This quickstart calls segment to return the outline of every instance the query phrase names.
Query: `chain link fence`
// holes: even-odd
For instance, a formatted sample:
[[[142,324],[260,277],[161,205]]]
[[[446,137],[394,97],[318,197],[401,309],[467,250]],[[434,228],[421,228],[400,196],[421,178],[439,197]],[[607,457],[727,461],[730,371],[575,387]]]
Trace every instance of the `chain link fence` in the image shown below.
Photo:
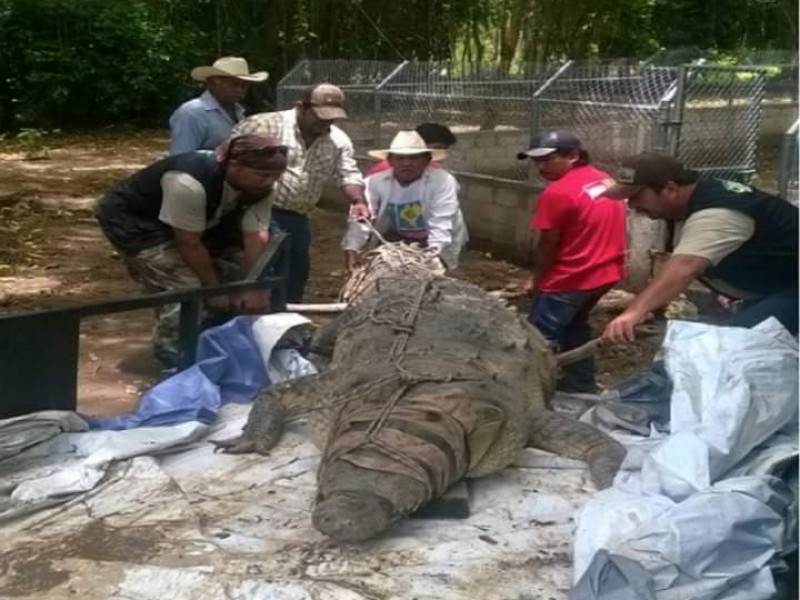
[[[661,51],[644,61],[620,60],[571,61],[540,65],[520,65],[509,74],[496,66],[455,64],[447,61],[434,62],[344,61],[302,61],[278,83],[278,108],[290,108],[307,86],[321,81],[336,84],[345,91],[350,119],[341,124],[361,154],[371,148],[387,147],[397,130],[412,128],[423,121],[435,121],[449,126],[459,139],[448,160],[448,168],[519,181],[532,180],[531,167],[514,156],[534,138],[551,129],[569,129],[581,137],[596,164],[613,171],[625,157],[646,150],[659,150],[681,157],[688,165],[709,174],[747,180],[756,172],[758,143],[769,80],[791,78],[792,66],[761,68],[713,64],[697,49]],[[796,108],[796,99],[783,107],[780,117]],[[773,85],[774,90],[790,88]]]
[[[626,157],[645,150],[668,151],[670,133],[669,129],[671,105],[668,101],[674,94],[678,79],[677,70],[625,60],[583,62],[570,61],[534,93],[532,105],[532,135],[534,139],[548,131],[562,129],[573,131],[581,138],[596,165],[613,170]]]
[[[758,136],[762,118],[762,104],[764,96],[765,74],[763,70],[744,67],[730,67],[714,65],[697,65],[689,67],[680,67],[677,97],[675,103],[680,122],[679,137],[676,155],[689,167],[700,171],[706,175],[748,182],[756,172]]]

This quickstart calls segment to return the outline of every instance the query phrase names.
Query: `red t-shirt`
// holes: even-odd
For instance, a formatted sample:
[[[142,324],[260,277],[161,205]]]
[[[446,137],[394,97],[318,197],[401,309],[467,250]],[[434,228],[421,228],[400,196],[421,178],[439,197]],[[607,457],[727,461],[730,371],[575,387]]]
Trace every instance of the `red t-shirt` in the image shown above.
[[[365,173],[367,177],[368,176],[391,169],[391,166],[387,158],[374,164],[367,169]],[[431,161],[429,166],[432,168],[441,168],[441,164],[437,161]]]
[[[609,175],[591,166],[582,166],[571,169],[560,179],[550,184],[539,197],[536,210],[531,221],[531,228],[539,231],[556,230],[560,231],[560,240],[553,265],[540,283],[539,289],[546,292],[584,291],[615,283],[625,277],[626,223],[626,206],[624,202],[610,199],[603,196],[604,191],[613,183]]]

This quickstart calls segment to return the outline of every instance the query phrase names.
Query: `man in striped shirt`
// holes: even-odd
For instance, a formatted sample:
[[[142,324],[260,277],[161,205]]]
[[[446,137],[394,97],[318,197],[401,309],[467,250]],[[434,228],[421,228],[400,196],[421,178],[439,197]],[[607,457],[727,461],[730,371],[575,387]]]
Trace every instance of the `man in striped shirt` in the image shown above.
[[[311,231],[309,217],[321,197],[324,184],[329,181],[336,182],[351,204],[350,213],[351,218],[366,218],[370,216],[364,193],[364,181],[354,159],[354,150],[350,138],[333,123],[348,116],[344,109],[344,93],[332,84],[317,84],[304,90],[294,108],[283,111],[253,115],[240,123],[233,129],[233,135],[251,133],[275,137],[288,148],[288,167],[275,186],[275,196],[272,214],[277,224],[291,235],[291,249],[288,300],[295,303],[302,302],[305,285],[309,276]]]

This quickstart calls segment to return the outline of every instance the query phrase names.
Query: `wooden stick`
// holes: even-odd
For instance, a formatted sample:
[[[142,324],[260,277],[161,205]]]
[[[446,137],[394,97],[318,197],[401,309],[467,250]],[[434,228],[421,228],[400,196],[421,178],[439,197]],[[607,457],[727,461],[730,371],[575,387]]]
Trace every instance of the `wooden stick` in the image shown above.
[[[341,302],[339,303],[300,304],[296,304],[290,303],[286,305],[286,312],[313,313],[339,313],[344,311],[348,307],[348,303]]]

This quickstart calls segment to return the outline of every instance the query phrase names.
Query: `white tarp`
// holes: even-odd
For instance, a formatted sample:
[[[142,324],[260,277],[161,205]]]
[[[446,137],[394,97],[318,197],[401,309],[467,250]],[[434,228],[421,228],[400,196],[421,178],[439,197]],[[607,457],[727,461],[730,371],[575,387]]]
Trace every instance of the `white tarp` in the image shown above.
[[[644,454],[640,470],[620,472],[613,488],[599,493],[580,510],[575,545],[575,580],[580,579],[600,549],[638,562],[652,579],[656,599],[767,599],[775,592],[768,564],[785,546],[786,521],[792,496],[786,486],[766,474],[797,455],[798,364],[797,342],[773,318],[753,329],[718,327],[679,321],[671,323],[664,343],[666,367],[674,386],[671,405],[671,435]],[[585,588],[576,598],[614,598],[599,590],[587,595]]]
[[[524,451],[519,460],[526,465],[551,464],[572,469],[512,468],[472,483],[471,517],[464,520],[407,520],[373,543],[339,546],[312,529],[310,514],[315,491],[318,452],[305,435],[303,423],[293,423],[272,456],[215,454],[209,443],[168,455],[138,457],[113,463],[92,491],[71,498],[65,504],[6,522],[0,548],[0,559],[8,568],[0,570],[0,596],[99,599],[112,598],[190,600],[229,598],[366,600],[375,598],[462,599],[564,598],[570,585],[572,516],[595,490],[581,464],[560,464],[539,451]],[[55,466],[76,458],[69,448],[86,447],[74,439],[84,434],[61,434],[72,436],[56,445],[62,453],[26,458],[28,451],[0,463],[0,478],[8,478],[13,460],[18,479],[30,470],[40,480],[44,461]],[[221,412],[222,426],[206,436],[214,440],[237,435],[246,419],[248,406],[226,405]]]

